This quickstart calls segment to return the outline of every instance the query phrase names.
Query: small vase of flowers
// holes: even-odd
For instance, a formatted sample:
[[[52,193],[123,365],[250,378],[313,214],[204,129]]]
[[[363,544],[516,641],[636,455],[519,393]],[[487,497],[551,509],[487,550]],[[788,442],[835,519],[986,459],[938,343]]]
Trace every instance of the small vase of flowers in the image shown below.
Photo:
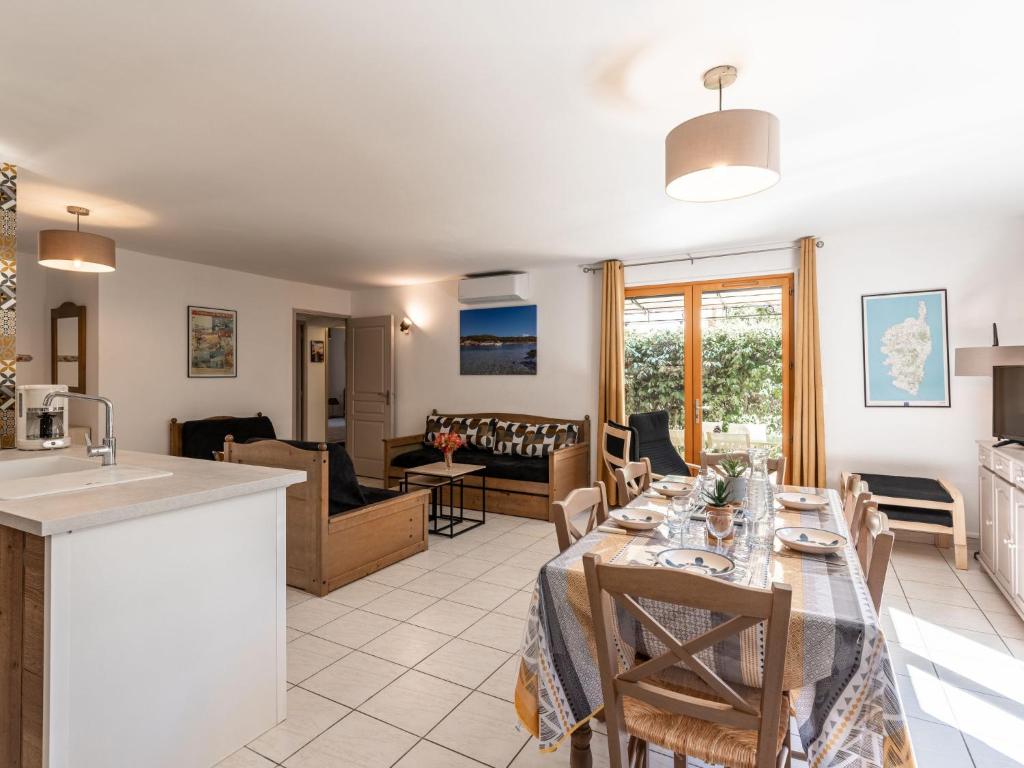
[[[450,470],[452,466],[452,456],[455,451],[463,446],[464,442],[460,435],[454,432],[446,432],[437,434],[433,442],[434,447],[443,452],[446,468]]]

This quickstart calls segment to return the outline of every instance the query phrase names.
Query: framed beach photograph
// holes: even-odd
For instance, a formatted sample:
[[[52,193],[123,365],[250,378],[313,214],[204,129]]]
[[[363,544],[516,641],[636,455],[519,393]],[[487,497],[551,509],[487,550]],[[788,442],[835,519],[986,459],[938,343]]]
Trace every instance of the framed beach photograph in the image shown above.
[[[188,376],[194,378],[228,378],[237,376],[237,312],[233,310],[193,306],[188,306]]]
[[[537,375],[537,305],[493,308],[461,310],[460,315],[460,375]]]
[[[945,289],[866,295],[862,296],[862,319],[865,407],[950,407],[947,301]]]

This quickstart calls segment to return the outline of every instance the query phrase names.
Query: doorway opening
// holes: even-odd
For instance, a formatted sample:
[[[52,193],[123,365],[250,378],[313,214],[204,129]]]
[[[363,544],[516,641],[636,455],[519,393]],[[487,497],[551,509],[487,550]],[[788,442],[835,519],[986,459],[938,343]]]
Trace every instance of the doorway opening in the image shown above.
[[[319,314],[295,311],[295,353],[294,366],[295,372],[293,432],[295,439],[313,442],[346,442],[347,438],[345,397],[347,369],[345,342],[348,318],[339,315]]]

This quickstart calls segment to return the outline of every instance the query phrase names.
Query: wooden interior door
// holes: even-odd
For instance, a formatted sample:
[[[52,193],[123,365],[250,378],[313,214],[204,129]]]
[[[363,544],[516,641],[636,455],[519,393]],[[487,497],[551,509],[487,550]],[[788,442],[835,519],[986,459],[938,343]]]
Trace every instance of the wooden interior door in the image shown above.
[[[346,371],[347,448],[358,475],[375,478],[384,478],[383,453],[383,440],[393,436],[393,380],[394,366],[393,351],[394,323],[391,314],[379,317],[353,318],[347,320]]]

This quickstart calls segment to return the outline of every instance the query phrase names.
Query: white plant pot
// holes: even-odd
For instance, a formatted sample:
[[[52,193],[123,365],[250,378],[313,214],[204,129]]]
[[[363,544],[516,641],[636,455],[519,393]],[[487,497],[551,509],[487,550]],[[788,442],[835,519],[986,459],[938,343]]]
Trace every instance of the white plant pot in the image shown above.
[[[729,491],[729,501],[732,503],[742,503],[746,497],[747,485],[747,477],[730,477],[726,479]]]

